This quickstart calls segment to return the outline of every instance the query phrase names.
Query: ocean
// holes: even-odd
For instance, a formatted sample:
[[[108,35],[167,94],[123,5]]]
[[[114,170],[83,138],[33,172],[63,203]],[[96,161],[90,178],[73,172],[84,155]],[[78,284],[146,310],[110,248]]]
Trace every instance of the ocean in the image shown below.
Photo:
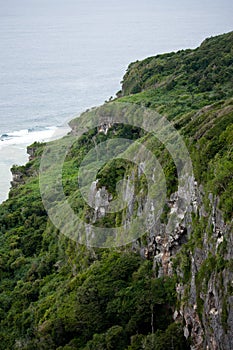
[[[13,164],[23,164],[27,161],[26,146],[35,141],[46,141],[52,136],[55,130],[59,130],[61,136],[67,132],[67,122],[85,109],[104,103],[120,89],[120,82],[130,62],[161,53],[196,47],[207,37],[232,30],[233,2],[228,0],[192,0],[188,1],[180,0],[175,2],[171,0],[158,1],[154,0],[117,0],[10,0],[6,1],[0,0],[0,199],[0,203],[7,198],[11,179],[10,169]]]

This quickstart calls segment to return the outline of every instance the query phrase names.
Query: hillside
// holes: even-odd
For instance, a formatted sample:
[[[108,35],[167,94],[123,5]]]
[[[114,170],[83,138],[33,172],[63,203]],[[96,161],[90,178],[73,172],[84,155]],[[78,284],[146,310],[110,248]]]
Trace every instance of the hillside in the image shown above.
[[[29,147],[30,161],[24,166],[12,167],[13,179],[9,199],[0,206],[0,349],[48,349],[71,350],[112,349],[116,350],[185,349],[220,349],[229,350],[233,348],[233,233],[232,224],[233,202],[233,32],[204,40],[199,48],[160,55],[130,64],[122,82],[122,89],[115,100],[88,111],[70,122],[73,131],[61,140],[46,144],[35,143]],[[82,182],[77,180],[82,174]]]

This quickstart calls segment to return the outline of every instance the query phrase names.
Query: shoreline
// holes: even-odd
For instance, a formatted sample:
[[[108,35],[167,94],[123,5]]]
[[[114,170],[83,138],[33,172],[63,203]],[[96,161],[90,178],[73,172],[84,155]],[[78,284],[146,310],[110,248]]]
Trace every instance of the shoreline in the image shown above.
[[[13,165],[24,165],[28,162],[29,158],[27,151],[27,147],[36,142],[48,142],[61,137],[65,136],[71,129],[68,124],[61,126],[56,126],[32,130],[28,129],[6,133],[3,135],[1,135],[0,148],[0,204],[1,204],[8,199],[10,188],[11,190],[11,182],[13,179],[11,169]]]

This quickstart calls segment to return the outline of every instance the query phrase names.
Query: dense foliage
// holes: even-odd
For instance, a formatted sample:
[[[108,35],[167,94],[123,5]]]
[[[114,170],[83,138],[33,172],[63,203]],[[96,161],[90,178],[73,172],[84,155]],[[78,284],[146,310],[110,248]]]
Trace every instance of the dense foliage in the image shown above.
[[[98,349],[140,350],[145,349],[189,349],[188,342],[184,339],[182,324],[174,322],[172,316],[177,305],[176,286],[179,275],[158,277],[152,259],[143,259],[137,250],[133,251],[131,246],[110,250],[85,248],[60,234],[47,217],[40,195],[38,175],[41,154],[44,148],[43,144],[31,145],[34,155],[25,167],[13,166],[13,172],[20,175],[21,181],[11,189],[9,199],[0,206],[0,349],[57,349],[62,350],[81,349],[85,350]],[[168,117],[183,136],[191,154],[196,180],[205,187],[207,203],[210,192],[219,197],[219,204],[226,222],[231,222],[233,207],[232,191],[233,187],[233,147],[233,84],[233,32],[205,40],[199,48],[161,55],[131,64],[124,78],[122,91],[117,101],[135,103],[154,109]],[[167,180],[167,197],[177,189],[177,177],[173,161],[164,147],[149,134],[145,135],[142,130],[121,125],[111,127],[107,135],[94,130],[86,134],[70,149],[63,167],[63,185],[65,194],[71,197],[73,209],[80,215],[91,215],[77,188],[77,173],[84,155],[97,143],[112,137],[125,137],[145,143],[160,160]],[[98,174],[99,186],[105,185],[111,194],[116,196],[116,185],[132,168],[132,164],[127,164],[122,160],[106,163]],[[190,283],[190,252],[195,244],[201,244],[202,234],[208,225],[197,217],[193,217],[194,227],[193,237],[173,263],[183,269],[184,283]],[[219,273],[226,265],[220,250],[216,256],[210,256],[197,277],[201,282],[214,267]],[[123,217],[108,215],[101,223],[107,227],[119,224]],[[146,186],[143,178],[136,183],[138,193],[144,193]],[[168,208],[164,208],[163,219],[165,223]]]

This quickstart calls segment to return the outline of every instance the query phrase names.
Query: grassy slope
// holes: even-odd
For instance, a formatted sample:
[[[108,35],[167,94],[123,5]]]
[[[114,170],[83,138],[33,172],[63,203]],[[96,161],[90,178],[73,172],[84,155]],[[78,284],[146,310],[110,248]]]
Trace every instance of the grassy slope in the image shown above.
[[[37,157],[21,169],[25,183],[11,190],[10,199],[1,205],[0,212],[0,323],[0,349],[128,349],[140,349],[143,340],[147,349],[151,349],[151,314],[156,315],[155,328],[157,349],[166,349],[174,334],[179,334],[177,349],[186,349],[179,326],[172,323],[171,315],[175,304],[175,278],[157,279],[152,268],[152,262],[142,259],[128,248],[116,251],[88,250],[61,236],[49,221],[41,203],[38,181],[38,167],[43,145],[37,145]],[[184,137],[191,153],[196,178],[206,189],[220,196],[220,205],[226,219],[229,223],[233,211],[231,194],[233,186],[232,182],[233,104],[232,94],[233,58],[233,32],[225,35],[206,40],[198,49],[157,56],[130,65],[124,78],[120,101],[137,103],[156,110],[168,117],[180,131]],[[82,140],[74,147],[66,161],[64,168],[65,178],[64,182],[65,192],[75,197],[77,210],[86,210],[78,193],[73,193],[73,186],[76,180],[78,166],[83,155],[91,146],[91,134],[84,136]],[[162,152],[161,158],[166,166],[166,153]],[[124,134],[127,130],[118,130]],[[172,175],[168,172],[168,178]]]

